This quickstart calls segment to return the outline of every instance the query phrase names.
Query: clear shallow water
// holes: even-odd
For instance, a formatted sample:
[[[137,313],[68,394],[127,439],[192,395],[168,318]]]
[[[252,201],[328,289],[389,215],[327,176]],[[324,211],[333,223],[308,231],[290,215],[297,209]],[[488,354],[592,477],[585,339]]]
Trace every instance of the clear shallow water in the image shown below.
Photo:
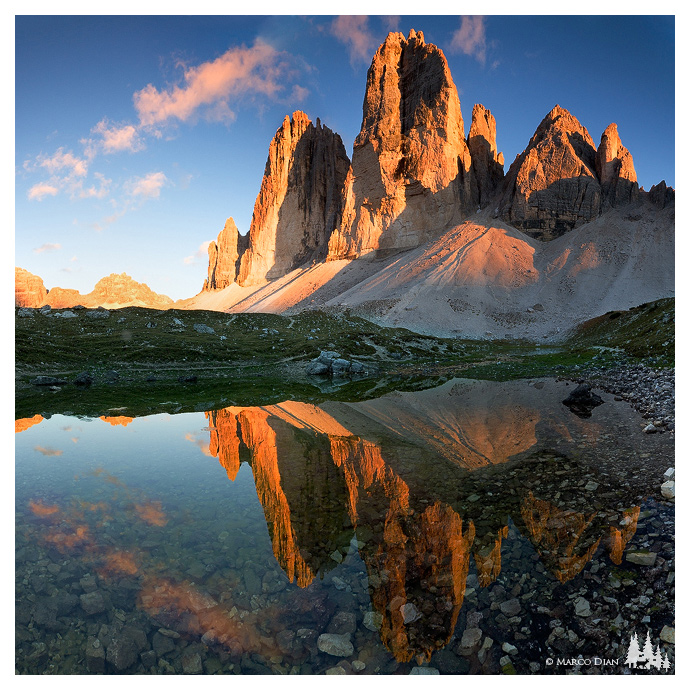
[[[655,500],[663,471],[674,463],[671,437],[642,435],[640,417],[610,398],[587,419],[580,419],[559,403],[568,392],[563,384],[457,382],[429,391],[393,395],[363,404],[326,403],[318,407],[299,403],[188,414],[83,419],[60,415],[16,421],[17,673],[408,673],[420,665],[446,673],[564,673],[570,669],[547,661],[580,656],[622,661],[590,670],[603,673],[621,672],[629,635],[672,625],[673,510]],[[628,553],[655,553],[651,567],[628,561]]]

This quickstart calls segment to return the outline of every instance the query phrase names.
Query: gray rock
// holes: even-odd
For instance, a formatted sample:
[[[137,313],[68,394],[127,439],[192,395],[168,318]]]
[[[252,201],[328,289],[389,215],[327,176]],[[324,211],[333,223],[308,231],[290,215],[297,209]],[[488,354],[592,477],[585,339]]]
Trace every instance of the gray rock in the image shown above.
[[[366,664],[360,660],[353,660],[352,665],[353,669],[358,672],[362,671],[366,668]]]
[[[196,332],[202,334],[215,334],[215,330],[212,328],[204,324],[193,324],[193,327]]]
[[[185,655],[182,658],[182,669],[185,674],[200,674],[203,670],[202,661],[199,653],[193,653],[195,654]]]
[[[353,361],[350,365],[350,369],[351,373],[357,374],[364,373],[366,370],[365,366],[360,362],[357,362]]]
[[[500,609],[506,616],[511,617],[519,614],[521,610],[521,606],[520,601],[516,598],[514,598],[509,600],[505,601],[500,604]]]
[[[582,597],[578,597],[574,602],[575,612],[576,615],[582,617],[587,617],[591,615],[590,605],[588,601]]]
[[[472,650],[478,646],[481,640],[483,634],[481,629],[474,627],[476,628],[466,628],[463,633],[460,643],[461,653],[465,653]]]
[[[320,651],[333,656],[344,657],[351,656],[354,652],[354,648],[350,640],[350,634],[343,635],[330,633],[322,633],[317,640],[317,646]]]
[[[353,612],[345,611],[339,611],[331,620],[326,630],[327,633],[340,634],[338,635],[354,634],[357,626],[356,621],[356,616]]]
[[[63,318],[78,318],[78,315],[73,312],[74,311],[68,310],[66,311],[60,312],[54,315]]]
[[[174,650],[175,648],[175,643],[171,638],[163,635],[159,632],[156,632],[153,637],[152,642],[153,650],[158,657],[162,656]]]
[[[417,666],[411,670],[409,675],[439,675],[438,669],[430,667]]]
[[[363,623],[364,627],[371,631],[375,632],[380,630],[383,620],[383,616],[379,613],[375,611],[367,611],[364,615]]]
[[[85,658],[88,671],[92,673],[103,673],[105,669],[105,650],[97,637],[90,636],[87,641],[85,651]]]
[[[653,552],[640,551],[626,552],[626,561],[635,564],[649,566],[654,565],[656,560],[657,554]]]
[[[340,358],[340,354],[334,351],[321,351],[319,356],[317,357],[316,361],[322,362],[330,366],[333,361]]]
[[[306,369],[306,373],[313,376],[328,375],[330,372],[330,367],[326,364],[317,360],[313,360],[307,365]]]
[[[153,667],[156,663],[156,654],[154,650],[148,650],[140,654],[140,659],[142,664],[145,669],[149,669]]]
[[[99,309],[97,310],[87,310],[85,313],[88,318],[95,319],[106,319],[110,317],[110,311],[103,309]]]
[[[671,499],[675,499],[675,481],[671,480],[664,482],[661,486],[661,493],[664,498]]]
[[[331,365],[331,368],[333,376],[345,376],[350,370],[350,363],[347,359],[337,358],[339,359],[334,359]]]
[[[132,634],[131,628],[124,628],[119,632],[114,635],[107,649],[106,660],[111,664],[119,671],[124,671],[137,662],[139,655],[139,646],[135,638]]]
[[[31,385],[44,386],[55,386],[66,385],[68,381],[54,377],[41,375],[31,380]]]
[[[339,666],[336,666],[326,670],[325,674],[328,675],[346,675],[347,673],[345,669]]]
[[[664,474],[663,477],[667,480],[674,480],[675,478],[675,468],[668,468]]]
[[[644,433],[649,434],[657,433],[658,429],[654,426],[655,425],[650,423],[643,429]]]
[[[44,306],[40,308],[39,312],[44,315],[49,314],[52,310],[53,309],[49,306],[51,305],[44,305]]]
[[[95,615],[106,610],[106,604],[103,595],[98,591],[91,591],[80,596],[81,607],[87,615]]]
[[[660,635],[660,639],[665,642],[672,644],[675,644],[675,628],[666,625],[665,624],[661,631]]]
[[[399,609],[403,616],[404,625],[415,621],[421,618],[423,614],[421,614],[413,603],[406,603]]]
[[[78,386],[90,386],[93,382],[93,378],[87,370],[78,374],[73,383]]]
[[[518,653],[518,649],[513,645],[507,642],[504,642],[501,647],[503,651],[507,654],[511,655],[515,655]]]
[[[18,318],[32,318],[34,315],[34,310],[30,308],[19,308],[17,314]]]

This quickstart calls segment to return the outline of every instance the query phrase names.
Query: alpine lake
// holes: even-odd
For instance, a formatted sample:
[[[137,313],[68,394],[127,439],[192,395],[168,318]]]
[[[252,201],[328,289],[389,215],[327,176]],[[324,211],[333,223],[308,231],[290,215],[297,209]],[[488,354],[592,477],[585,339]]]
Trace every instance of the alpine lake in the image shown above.
[[[123,407],[94,418],[69,412],[16,419],[16,674],[630,674],[626,661],[631,637],[650,634],[660,662],[642,673],[673,674],[674,646],[660,633],[674,626],[674,505],[659,495],[664,472],[675,464],[673,434],[643,434],[644,419],[626,402],[604,393],[589,417],[576,414],[562,402],[576,384],[549,378],[500,382],[454,379],[429,390],[390,393],[365,402],[282,403],[130,417]]]

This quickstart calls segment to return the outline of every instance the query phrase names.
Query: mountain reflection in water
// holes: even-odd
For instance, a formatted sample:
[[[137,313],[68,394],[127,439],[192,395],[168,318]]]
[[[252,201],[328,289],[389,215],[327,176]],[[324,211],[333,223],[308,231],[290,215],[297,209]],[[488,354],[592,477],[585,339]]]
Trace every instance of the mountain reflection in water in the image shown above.
[[[609,402],[584,421],[559,403],[567,392],[565,385],[452,381],[439,388],[418,393],[398,393],[363,403],[328,402],[318,406],[295,402],[252,408],[231,407],[206,412],[208,437],[198,433],[196,443],[224,468],[233,483],[245,462],[250,468],[276,561],[297,591],[269,607],[239,611],[230,595],[209,591],[190,580],[171,576],[152,544],[103,537],[103,529],[113,520],[114,500],[86,500],[73,498],[68,507],[32,496],[27,506],[40,525],[35,533],[42,546],[89,563],[102,578],[136,578],[136,608],[157,623],[225,649],[233,657],[246,652],[301,660],[316,640],[281,646],[264,632],[269,621],[292,616],[300,629],[300,608],[330,610],[320,591],[307,603],[300,594],[356,553],[363,563],[371,609],[369,623],[398,662],[426,662],[452,639],[466,594],[468,574],[474,569],[480,589],[492,586],[502,571],[502,550],[512,525],[528,540],[537,559],[560,584],[577,577],[601,547],[614,565],[621,563],[626,546],[637,530],[641,499],[652,489],[641,480],[629,487],[630,476],[643,476],[650,454],[628,407]],[[164,499],[150,499],[143,490],[128,487],[109,469],[90,473],[111,485],[130,519],[161,530],[173,519]],[[100,417],[111,425],[125,427],[133,421],[126,417]],[[15,422],[18,432],[37,424],[41,418]]]

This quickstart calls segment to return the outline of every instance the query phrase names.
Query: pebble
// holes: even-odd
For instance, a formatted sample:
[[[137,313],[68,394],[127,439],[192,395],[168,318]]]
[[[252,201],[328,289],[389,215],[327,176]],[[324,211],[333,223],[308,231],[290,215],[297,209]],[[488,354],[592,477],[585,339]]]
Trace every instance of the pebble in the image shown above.
[[[364,615],[363,623],[364,627],[371,631],[375,632],[380,630],[382,624],[383,618],[381,614],[375,611],[367,611]]]
[[[470,650],[478,646],[483,634],[481,629],[477,628],[466,628],[462,636],[460,644],[461,650],[463,652]]]
[[[427,667],[417,666],[411,670],[409,675],[440,675],[438,669],[431,667]]]

